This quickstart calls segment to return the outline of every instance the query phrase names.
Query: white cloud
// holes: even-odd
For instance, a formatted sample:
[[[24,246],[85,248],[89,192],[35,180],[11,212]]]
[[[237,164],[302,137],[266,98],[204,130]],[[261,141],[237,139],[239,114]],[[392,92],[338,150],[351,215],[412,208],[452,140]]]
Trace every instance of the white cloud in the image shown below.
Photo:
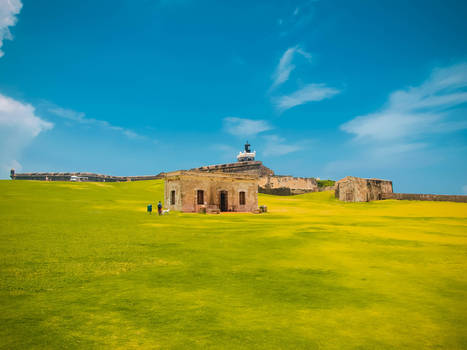
[[[229,133],[235,136],[244,137],[257,135],[259,133],[273,129],[273,128],[267,121],[263,120],[256,120],[243,118],[231,117],[227,117],[223,119],[224,125],[224,130]]]
[[[268,156],[279,156],[287,154],[301,150],[303,147],[297,144],[292,144],[286,143],[285,139],[276,135],[268,135],[264,136],[265,142],[263,155]]]
[[[329,163],[326,167],[327,171],[341,175],[352,172],[365,176],[383,176],[389,171],[405,173],[413,170],[439,166],[465,158],[465,151],[459,145],[459,139],[452,138],[454,144],[450,143],[451,138],[444,136],[440,144],[438,135],[467,129],[466,111],[467,95],[467,63],[461,63],[456,65],[435,69],[426,80],[419,85],[395,91],[389,95],[387,101],[379,111],[357,117],[340,126],[342,130],[354,136],[351,144],[345,145],[345,158]]]
[[[381,111],[374,113],[357,117],[341,126],[342,130],[355,135],[356,139],[372,141],[381,141],[398,140],[406,138],[413,138],[431,133],[449,132],[467,128],[467,121],[452,121],[448,119],[453,107],[457,107],[467,102],[467,62],[448,67],[434,70],[429,78],[419,86],[393,92],[389,97],[388,101]]]
[[[467,185],[463,185],[465,186],[462,186],[462,193],[465,195],[467,195]]]
[[[40,118],[35,115],[35,110],[32,105],[23,103],[1,94],[0,95],[0,177],[7,177],[11,167],[17,169],[21,167],[18,160],[22,152],[27,145],[42,132],[52,128],[53,124]]]
[[[3,40],[7,39],[12,41],[12,36],[9,27],[14,26],[17,21],[16,15],[21,11],[22,6],[22,2],[19,0],[0,0],[0,58],[5,54],[1,49],[3,45]]]
[[[295,66],[292,62],[295,54],[297,53],[301,55],[306,58],[311,63],[312,56],[307,52],[299,46],[297,45],[286,50],[280,59],[279,63],[272,77],[273,81],[272,88],[277,87],[282,84],[288,80],[291,73],[295,68]]]
[[[145,138],[132,130],[124,128],[119,126],[115,126],[106,121],[86,117],[85,113],[63,108],[58,106],[54,106],[49,108],[48,107],[48,111],[54,115],[66,119],[83,124],[95,125],[105,129],[116,131],[121,133],[125,136],[131,139],[140,138]]]
[[[280,111],[284,111],[293,107],[304,104],[308,102],[319,101],[330,98],[334,96],[340,92],[340,91],[334,88],[326,86],[325,84],[309,84],[304,87],[300,89],[289,95],[282,96],[275,99],[276,106]]]
[[[66,109],[56,106],[48,109],[48,111],[57,116],[67,119],[79,122],[86,123],[88,119],[85,119],[85,113],[79,112],[73,111],[75,110]]]

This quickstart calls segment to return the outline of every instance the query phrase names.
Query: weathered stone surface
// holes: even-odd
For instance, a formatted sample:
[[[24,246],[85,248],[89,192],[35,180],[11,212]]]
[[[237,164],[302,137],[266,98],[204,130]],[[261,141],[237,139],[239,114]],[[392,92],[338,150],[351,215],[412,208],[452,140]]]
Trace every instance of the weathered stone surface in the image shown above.
[[[51,181],[73,181],[73,177],[77,178],[76,181],[85,182],[117,182],[136,181],[160,179],[164,178],[164,172],[156,175],[134,176],[115,176],[83,172],[45,172],[23,173],[16,173],[13,168],[10,173],[10,177],[14,180],[28,180]]]
[[[388,199],[407,200],[430,201],[443,201],[460,202],[467,203],[467,195],[445,195],[423,194],[417,194],[395,193],[383,193],[382,199]]]
[[[313,192],[318,191],[318,186],[316,180],[313,178],[308,178],[287,176],[273,175],[267,176],[261,176],[259,179],[259,192],[262,193],[278,195],[292,195],[301,194],[309,192]]]
[[[219,211],[248,212],[252,212],[258,209],[258,177],[255,175],[217,172],[183,171],[177,171],[175,172],[167,173],[165,177],[165,191],[164,198],[166,207],[172,210],[187,212],[199,212],[200,208],[204,207],[208,213],[214,213]],[[202,203],[199,203],[199,198],[198,191],[202,191]],[[244,204],[241,204],[241,196],[244,196]],[[240,195],[242,191],[245,195]]]
[[[364,202],[382,199],[383,194],[388,193],[392,193],[393,191],[392,181],[377,179],[367,179],[348,176],[336,182],[335,187],[335,195],[339,200],[349,202]]]
[[[261,161],[244,161],[240,162],[223,164],[205,166],[197,168],[191,169],[192,171],[213,172],[239,173],[244,173],[251,174],[259,176],[274,175],[275,172],[263,165]]]

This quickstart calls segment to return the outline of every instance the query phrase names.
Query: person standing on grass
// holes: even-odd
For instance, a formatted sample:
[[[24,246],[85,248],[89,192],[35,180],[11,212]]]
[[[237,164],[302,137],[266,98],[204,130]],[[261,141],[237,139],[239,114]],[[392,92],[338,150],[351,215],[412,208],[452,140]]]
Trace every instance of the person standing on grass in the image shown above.
[[[150,214],[152,214],[152,204],[148,204],[147,207],[147,212]]]
[[[157,206],[158,208],[158,214],[161,215],[162,213],[162,206],[161,201],[159,201]]]

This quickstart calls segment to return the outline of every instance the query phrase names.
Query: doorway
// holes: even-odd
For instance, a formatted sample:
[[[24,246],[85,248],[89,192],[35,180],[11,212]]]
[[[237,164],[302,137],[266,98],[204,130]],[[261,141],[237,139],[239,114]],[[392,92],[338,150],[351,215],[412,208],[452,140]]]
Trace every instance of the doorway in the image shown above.
[[[228,192],[226,191],[220,191],[220,210],[221,212],[225,212],[228,211]]]

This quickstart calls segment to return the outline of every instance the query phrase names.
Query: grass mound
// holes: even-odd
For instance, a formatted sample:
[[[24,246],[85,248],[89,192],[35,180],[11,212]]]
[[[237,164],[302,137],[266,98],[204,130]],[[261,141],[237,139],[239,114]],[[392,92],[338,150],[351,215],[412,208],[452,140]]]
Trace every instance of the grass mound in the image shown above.
[[[467,347],[467,203],[384,201],[365,203],[345,203],[337,201],[329,191],[289,197],[259,195],[259,203],[268,206],[269,214],[240,214],[204,215],[172,213],[168,216],[147,215],[145,206],[163,199],[163,181],[147,181],[128,183],[91,183],[0,181],[0,347],[5,349],[24,348],[88,348],[235,349],[244,348],[267,349],[459,349]]]

